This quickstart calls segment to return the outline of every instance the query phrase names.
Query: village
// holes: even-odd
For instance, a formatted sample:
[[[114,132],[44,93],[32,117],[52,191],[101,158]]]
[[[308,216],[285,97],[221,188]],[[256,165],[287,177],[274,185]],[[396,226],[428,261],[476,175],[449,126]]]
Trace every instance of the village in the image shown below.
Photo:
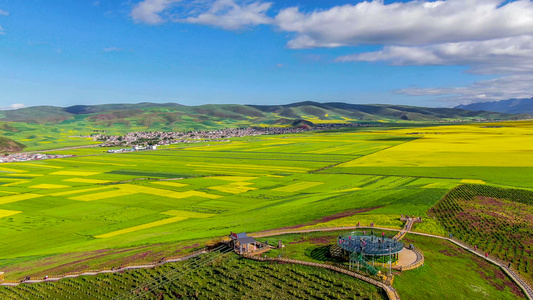
[[[5,154],[4,156],[0,156],[0,163],[21,162],[38,160],[53,159],[71,157],[77,156],[75,155],[54,155],[38,153],[17,153],[15,154]]]
[[[166,145],[180,143],[211,142],[227,142],[229,138],[264,135],[276,135],[294,133],[299,133],[307,131],[313,131],[328,130],[346,127],[373,127],[380,126],[380,124],[340,124],[336,123],[328,124],[313,124],[312,126],[302,123],[304,125],[289,127],[260,127],[238,128],[229,128],[212,131],[167,132],[130,132],[123,136],[117,135],[108,135],[100,134],[92,136],[93,140],[103,142],[100,146],[105,147],[143,145]]]

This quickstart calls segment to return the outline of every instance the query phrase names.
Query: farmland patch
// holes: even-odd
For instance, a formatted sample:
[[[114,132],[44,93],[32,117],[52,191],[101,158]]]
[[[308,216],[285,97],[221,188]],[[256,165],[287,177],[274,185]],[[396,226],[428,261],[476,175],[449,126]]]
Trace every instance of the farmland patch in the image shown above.
[[[49,174],[51,175],[55,175],[68,176],[90,176],[99,174],[102,172],[95,172],[77,171],[59,171],[55,172]]]
[[[26,194],[22,194],[6,196],[0,197],[0,205],[9,203],[21,201],[35,198],[42,197],[43,195],[27,193]]]
[[[38,185],[30,186],[30,188],[43,189],[55,189],[67,188],[71,187],[67,185],[49,184],[40,184]]]
[[[71,179],[66,179],[62,181],[81,183],[92,183],[96,184],[101,183],[107,183],[111,181],[105,180],[96,179],[84,178],[69,178]]]
[[[0,218],[6,217],[14,215],[21,213],[22,213],[22,211],[18,211],[6,210],[0,209]]]
[[[307,182],[303,181],[305,182],[300,182],[290,185],[274,189],[275,191],[288,192],[295,192],[303,190],[324,184],[324,182]]]

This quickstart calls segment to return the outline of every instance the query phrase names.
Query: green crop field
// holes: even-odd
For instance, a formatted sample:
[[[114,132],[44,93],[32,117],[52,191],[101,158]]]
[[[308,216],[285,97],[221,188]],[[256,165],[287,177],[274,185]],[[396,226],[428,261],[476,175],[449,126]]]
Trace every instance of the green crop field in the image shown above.
[[[427,217],[427,212],[452,189],[464,183],[481,183],[502,188],[532,189],[533,185],[527,178],[533,161],[532,146],[529,136],[530,122],[508,122],[497,128],[480,125],[443,126],[389,130],[379,128],[235,138],[228,142],[165,146],[159,150],[112,154],[105,153],[102,148],[87,148],[55,151],[50,153],[78,155],[71,158],[0,164],[0,233],[4,241],[0,246],[0,268],[7,280],[15,280],[28,275],[38,276],[149,261],[199,247],[207,240],[234,232],[253,232],[284,227],[343,226],[373,223],[398,230],[403,225],[398,219],[400,214]],[[415,230],[443,235],[447,233],[445,226],[435,220],[426,218],[425,222],[416,226]],[[511,141],[513,147],[497,146]]]

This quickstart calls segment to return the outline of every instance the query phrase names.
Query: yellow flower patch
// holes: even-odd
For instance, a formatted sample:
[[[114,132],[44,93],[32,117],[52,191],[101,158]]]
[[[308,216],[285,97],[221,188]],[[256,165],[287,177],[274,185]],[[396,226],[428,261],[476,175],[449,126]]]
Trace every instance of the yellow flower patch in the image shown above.
[[[162,181],[164,182],[151,182],[154,184],[162,185],[166,186],[177,187],[183,187],[189,185],[187,184],[186,184],[174,182]]]
[[[17,214],[22,213],[22,211],[16,211],[6,210],[0,209],[0,218],[11,216]]]
[[[248,187],[248,185],[252,185],[254,183],[244,182],[234,182],[229,184],[217,186],[209,187],[209,189],[217,190],[223,192],[235,194],[238,194],[246,192],[253,190],[257,190],[257,188],[252,187]]]
[[[486,182],[482,180],[470,179],[464,179],[460,181],[462,182],[460,183],[480,184],[486,184]]]
[[[50,175],[54,175],[71,176],[88,176],[100,174],[102,172],[91,172],[73,171],[56,171],[58,172],[50,173]]]
[[[30,188],[47,189],[52,189],[65,188],[72,187],[67,185],[48,184],[40,184],[38,185],[30,186]]]
[[[107,238],[132,232],[164,225],[184,220],[191,218],[207,218],[215,215],[213,214],[206,214],[194,212],[177,210],[170,210],[165,212],[161,213],[162,214],[173,216],[173,217],[166,219],[144,224],[131,227],[123,229],[100,235],[95,236],[95,238]]]
[[[36,198],[44,196],[45,195],[34,194],[28,193],[24,193],[26,194],[21,194],[6,196],[0,197],[0,205],[14,202]]]

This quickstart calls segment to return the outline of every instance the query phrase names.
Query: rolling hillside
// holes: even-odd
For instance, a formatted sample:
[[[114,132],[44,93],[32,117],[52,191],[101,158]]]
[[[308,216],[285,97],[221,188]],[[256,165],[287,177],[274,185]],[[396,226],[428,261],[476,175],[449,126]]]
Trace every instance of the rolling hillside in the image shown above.
[[[18,152],[23,150],[26,146],[22,144],[7,138],[3,137],[0,136],[0,152]]]
[[[478,120],[510,120],[531,118],[531,115],[518,115],[489,112],[475,112],[466,110],[445,108],[429,108],[395,105],[364,105],[337,103],[300,102],[286,105],[263,106],[259,105],[234,105],[230,104],[218,105],[185,106],[174,103],[155,104],[151,103],[90,105],[79,105],[67,107],[40,106],[0,112],[0,135],[28,146],[27,151],[54,149],[60,147],[79,146],[95,143],[90,136],[97,134],[122,135],[131,132],[154,131],[188,131],[259,126],[309,126],[320,123],[406,123],[416,124],[443,122],[451,123]]]
[[[135,121],[142,123],[147,117],[149,122],[154,122],[170,124],[191,118],[201,121],[222,121],[219,119],[226,119],[234,121],[243,120],[253,120],[252,123],[259,124],[263,122],[270,123],[282,118],[295,120],[300,119],[314,119],[318,122],[323,121],[400,121],[436,121],[466,119],[521,119],[529,117],[522,115],[511,115],[519,112],[505,113],[479,112],[454,108],[431,108],[397,105],[367,105],[340,103],[301,102],[285,105],[233,105],[229,104],[215,105],[185,106],[174,103],[155,104],[155,103],[88,105],[77,105],[63,108],[50,106],[29,107],[0,113],[0,120],[5,121],[47,124],[65,122],[70,123],[74,120],[82,120],[93,122],[111,121],[115,123],[121,123]]]

